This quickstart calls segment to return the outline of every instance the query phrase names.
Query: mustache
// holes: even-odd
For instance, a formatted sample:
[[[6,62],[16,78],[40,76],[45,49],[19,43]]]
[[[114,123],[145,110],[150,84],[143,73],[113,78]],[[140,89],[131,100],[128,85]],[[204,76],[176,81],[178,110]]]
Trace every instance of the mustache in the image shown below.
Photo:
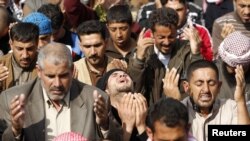
[[[50,91],[64,91],[65,90],[63,86],[58,86],[60,87],[54,87],[50,88]]]
[[[21,61],[31,61],[31,58],[23,58],[21,59],[19,60]]]
[[[96,55],[92,55],[87,58],[91,59],[95,59],[100,57],[98,56],[95,54]]]
[[[164,46],[167,47],[172,46],[172,43],[167,44],[161,43],[160,46]]]

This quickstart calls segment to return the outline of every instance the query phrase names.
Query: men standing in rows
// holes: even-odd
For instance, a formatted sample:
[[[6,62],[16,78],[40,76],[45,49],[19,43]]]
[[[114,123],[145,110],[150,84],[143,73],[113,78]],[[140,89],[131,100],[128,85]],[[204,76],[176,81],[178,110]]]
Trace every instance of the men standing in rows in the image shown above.
[[[39,32],[38,49],[39,49],[48,44],[51,40],[52,29],[51,25],[51,21],[48,17],[43,14],[39,12],[33,12],[31,13],[25,17],[24,16],[23,22],[32,23],[38,26],[39,28]]]
[[[142,94],[133,92],[134,90],[132,78],[128,75],[128,73],[123,70],[119,69],[112,69],[103,75],[103,76],[97,83],[97,87],[98,87],[103,90],[109,95],[111,104],[111,112],[113,116],[115,121],[116,121],[122,126],[123,136],[123,140],[126,141],[138,141],[142,140],[143,141],[147,139],[145,122],[147,111],[148,106],[145,98]]]
[[[2,137],[4,141],[18,140],[25,141],[50,141],[55,137],[65,132],[76,132],[87,138],[89,140],[99,140],[104,139],[113,140],[117,139],[118,134],[116,134],[117,131],[113,124],[112,120],[109,120],[109,115],[108,117],[109,109],[108,96],[102,91],[86,84],[80,82],[72,78],[73,72],[73,64],[70,50],[63,44],[53,42],[48,44],[39,51],[37,64],[38,78],[20,87],[14,87],[1,93],[0,98],[0,121],[6,121],[8,128],[4,130]]]
[[[4,90],[13,86],[20,85],[25,83],[29,80],[34,79],[37,75],[36,69],[35,68],[37,57],[38,35],[39,37],[39,28],[35,25],[31,23],[16,23],[10,30],[10,39],[9,43],[13,53],[9,53],[1,57],[0,58],[0,92]]]
[[[189,97],[186,97],[182,102],[187,106],[189,114],[189,122],[191,126],[190,130],[194,136],[198,141],[207,141],[208,134],[207,129],[209,124],[228,124],[226,125],[235,124],[239,124],[243,125],[250,124],[250,120],[246,106],[244,93],[245,87],[245,81],[243,67],[239,64],[235,69],[235,74],[236,84],[234,94],[234,100],[228,99],[221,99],[217,98],[220,93],[221,83],[225,83],[220,81],[219,80],[219,74],[218,69],[214,63],[204,60],[199,60],[194,62],[188,67],[187,74],[187,80],[184,84],[184,88],[189,95]]]
[[[149,18],[151,25],[151,29],[154,37],[148,38],[143,38],[144,30],[140,33],[136,49],[136,56],[130,59],[129,68],[129,72],[133,79],[134,79],[136,91],[144,94],[148,101],[150,105],[156,102],[159,98],[163,96],[163,84],[162,80],[165,75],[166,68],[172,69],[174,66],[181,75],[181,79],[185,77],[186,70],[189,64],[194,61],[202,58],[200,54],[199,41],[191,35],[193,33],[194,27],[192,26],[188,28],[185,32],[190,39],[190,42],[183,40],[177,39],[177,30],[178,16],[175,10],[169,8],[163,7],[158,9],[151,14]]]
[[[223,82],[221,88],[220,94],[217,96],[220,98],[227,98],[234,99],[234,93],[236,86],[237,82],[235,78],[235,69],[237,65],[241,65],[243,66],[245,82],[246,82],[246,86],[245,93],[244,93],[247,103],[249,103],[250,101],[250,38],[245,35],[241,32],[239,31],[235,31],[227,36],[223,41],[219,47],[218,50],[219,59],[216,62],[217,68],[218,66],[220,79]],[[249,109],[250,111],[250,106]]]
[[[213,47],[213,52],[214,59],[218,59],[218,48],[220,44],[226,36],[234,31],[240,31],[248,37],[250,38],[250,1],[248,0],[234,0],[235,7],[235,11],[229,13],[215,20],[213,27],[212,36],[214,49]]]
[[[106,52],[105,54],[113,58],[125,60],[127,63],[132,54],[132,50],[136,47],[136,43],[134,39],[131,36],[131,31],[132,21],[133,21],[131,12],[128,5],[114,5],[108,10],[107,15],[107,28],[109,32],[109,36],[107,43],[107,47]]]

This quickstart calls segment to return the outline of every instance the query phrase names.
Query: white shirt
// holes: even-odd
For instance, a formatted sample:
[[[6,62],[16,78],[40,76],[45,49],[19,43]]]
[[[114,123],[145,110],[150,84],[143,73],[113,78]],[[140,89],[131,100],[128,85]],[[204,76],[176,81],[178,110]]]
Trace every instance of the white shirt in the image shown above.
[[[168,68],[168,64],[171,56],[169,55],[171,54],[165,55],[159,51],[159,50],[154,44],[154,51],[157,55],[159,60],[164,64],[165,68]]]

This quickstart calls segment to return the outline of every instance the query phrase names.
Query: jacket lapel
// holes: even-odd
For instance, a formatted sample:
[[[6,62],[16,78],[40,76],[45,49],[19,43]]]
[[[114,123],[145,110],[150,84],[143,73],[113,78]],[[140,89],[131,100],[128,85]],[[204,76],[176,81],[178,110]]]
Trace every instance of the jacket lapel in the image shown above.
[[[70,90],[70,100],[71,118],[71,131],[76,131],[74,132],[82,133],[84,132],[84,128],[86,123],[85,121],[87,114],[87,109],[85,103],[84,104],[85,99],[82,97],[81,93],[82,87],[80,86],[79,88],[79,84],[75,83],[76,81],[73,80],[71,89]]]
[[[31,93],[31,95],[27,101],[28,101],[27,105],[27,109],[26,120],[29,125],[25,125],[28,127],[26,127],[28,131],[26,132],[29,134],[34,133],[34,140],[39,141],[44,141],[45,139],[45,118],[44,103],[44,99],[43,97],[41,84],[39,79],[37,77],[37,82],[34,84],[34,88]]]

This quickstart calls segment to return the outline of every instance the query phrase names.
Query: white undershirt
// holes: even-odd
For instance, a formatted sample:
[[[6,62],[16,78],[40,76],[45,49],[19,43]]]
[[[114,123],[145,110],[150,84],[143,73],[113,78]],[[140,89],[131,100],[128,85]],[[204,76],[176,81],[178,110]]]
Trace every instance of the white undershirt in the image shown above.
[[[159,50],[154,44],[154,51],[156,54],[158,58],[164,65],[166,69],[168,68],[168,64],[171,56],[169,55],[171,54],[165,55],[159,51]]]

